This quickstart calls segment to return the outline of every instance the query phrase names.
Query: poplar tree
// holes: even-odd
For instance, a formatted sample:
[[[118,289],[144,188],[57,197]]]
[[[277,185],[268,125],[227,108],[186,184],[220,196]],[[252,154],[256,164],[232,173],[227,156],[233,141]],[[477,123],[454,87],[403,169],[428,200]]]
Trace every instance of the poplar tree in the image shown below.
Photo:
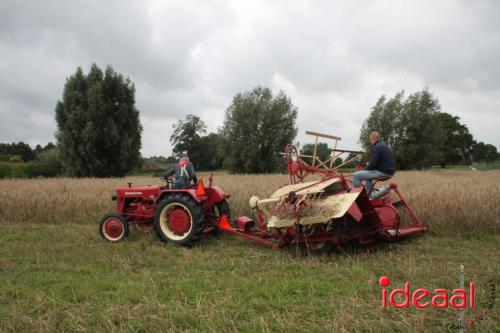
[[[270,88],[258,86],[251,91],[235,94],[231,105],[226,110],[224,125],[221,132],[225,137],[228,143],[224,163],[231,172],[240,173],[267,173],[279,171],[284,171],[284,165],[283,158],[280,154],[288,143],[292,143],[298,132],[295,122],[297,117],[298,108],[293,105],[291,100],[282,90],[274,97]]]
[[[135,105],[135,87],[129,78],[125,78],[120,74],[115,72],[111,66],[106,67],[105,73],[94,63],[86,76],[79,66],[75,73],[67,79],[64,89],[62,100],[58,101],[55,109],[58,128],[56,135],[61,158],[66,171],[70,175],[78,177],[102,177],[123,176],[133,169],[139,166],[142,160],[140,155],[142,127],[139,118],[139,111]]]

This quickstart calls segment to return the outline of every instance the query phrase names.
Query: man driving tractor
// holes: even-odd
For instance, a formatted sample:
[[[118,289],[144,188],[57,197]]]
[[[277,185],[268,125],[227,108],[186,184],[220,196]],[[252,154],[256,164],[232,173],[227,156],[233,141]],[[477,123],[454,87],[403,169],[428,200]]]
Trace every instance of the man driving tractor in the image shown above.
[[[178,163],[175,164],[164,174],[163,179],[167,179],[168,177],[175,176],[175,181],[172,187],[174,189],[181,189],[189,187],[191,184],[191,179],[195,185],[198,182],[195,170],[193,165],[190,161],[187,153],[183,153]]]
[[[382,178],[383,177],[392,177],[395,172],[395,159],[393,153],[389,147],[381,140],[379,132],[375,131],[370,134],[370,142],[372,146],[372,150],[369,162],[367,164],[362,171],[353,172],[353,181],[352,183],[353,187],[360,187],[362,180],[366,181],[365,189],[369,193],[372,187],[372,179]]]

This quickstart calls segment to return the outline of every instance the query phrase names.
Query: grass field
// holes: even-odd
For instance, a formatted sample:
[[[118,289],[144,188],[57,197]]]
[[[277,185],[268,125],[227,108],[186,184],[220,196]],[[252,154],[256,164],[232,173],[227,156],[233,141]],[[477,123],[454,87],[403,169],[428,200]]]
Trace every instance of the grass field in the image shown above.
[[[465,280],[476,282],[476,309],[467,310],[467,320],[476,319],[469,331],[500,332],[500,308],[496,292],[497,305],[487,309],[492,293],[487,281],[495,278],[497,290],[500,264],[500,171],[453,172],[401,172],[394,178],[414,208],[430,227],[430,234],[395,243],[366,247],[347,247],[323,256],[297,257],[283,250],[273,250],[227,235],[219,238],[207,237],[194,249],[184,249],[160,243],[154,234],[145,235],[133,230],[126,241],[116,244],[105,242],[99,237],[97,222],[99,215],[114,209],[110,197],[115,186],[131,181],[137,184],[157,184],[155,178],[139,177],[120,179],[48,179],[0,181],[0,331],[120,331],[143,332],[173,331],[226,332],[452,332],[458,313],[454,310],[381,309],[381,289],[376,282],[381,275],[388,275],[392,281],[391,287],[401,287],[410,280],[413,290],[420,287],[458,289],[459,263],[465,264]],[[256,193],[263,197],[288,180],[284,175],[251,175],[233,176],[220,173],[214,176],[216,184],[233,194],[230,200],[233,215],[251,215],[247,200]]]

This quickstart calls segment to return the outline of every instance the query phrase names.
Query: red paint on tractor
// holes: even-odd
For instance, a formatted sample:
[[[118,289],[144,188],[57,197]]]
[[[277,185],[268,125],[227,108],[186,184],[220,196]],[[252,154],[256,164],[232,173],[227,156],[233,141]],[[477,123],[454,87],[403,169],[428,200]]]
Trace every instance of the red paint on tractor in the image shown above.
[[[246,232],[250,231],[254,226],[255,224],[254,220],[246,216],[241,216],[237,218],[237,224],[240,230],[242,230]]]
[[[168,222],[167,222],[170,228],[174,233],[179,234],[183,234],[190,230],[191,224],[191,219],[188,213],[184,209],[180,208],[176,208],[168,212],[167,218]]]
[[[110,237],[111,238],[118,238],[124,231],[122,223],[119,220],[115,219],[110,219],[104,223],[104,233]]]
[[[139,197],[147,200],[158,197],[160,193],[160,186],[156,185],[149,185],[145,186],[122,187],[116,188],[116,194],[118,198],[135,198]]]

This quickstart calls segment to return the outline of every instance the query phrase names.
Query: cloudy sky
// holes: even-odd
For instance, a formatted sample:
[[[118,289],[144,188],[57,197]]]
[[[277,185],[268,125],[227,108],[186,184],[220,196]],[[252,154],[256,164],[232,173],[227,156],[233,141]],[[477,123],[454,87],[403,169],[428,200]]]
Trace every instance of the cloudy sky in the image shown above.
[[[382,94],[390,96],[401,90],[411,93],[428,87],[440,101],[443,111],[459,116],[477,139],[500,147],[500,1],[257,1],[133,1],[49,0],[45,1],[1,0],[0,8],[0,142],[24,141],[34,145],[53,141],[56,129],[54,106],[61,97],[65,81],[80,65],[86,72],[94,61],[101,67],[111,64],[115,70],[129,77],[136,85],[136,97],[143,127],[142,155],[168,155],[171,150],[169,139],[173,123],[189,114],[199,115],[213,132],[222,124],[224,112],[236,93],[249,90],[258,85],[268,86],[275,92],[283,90],[298,108],[299,142],[306,142],[305,130],[314,130],[342,136],[342,147],[356,149],[359,130],[371,107]]]

